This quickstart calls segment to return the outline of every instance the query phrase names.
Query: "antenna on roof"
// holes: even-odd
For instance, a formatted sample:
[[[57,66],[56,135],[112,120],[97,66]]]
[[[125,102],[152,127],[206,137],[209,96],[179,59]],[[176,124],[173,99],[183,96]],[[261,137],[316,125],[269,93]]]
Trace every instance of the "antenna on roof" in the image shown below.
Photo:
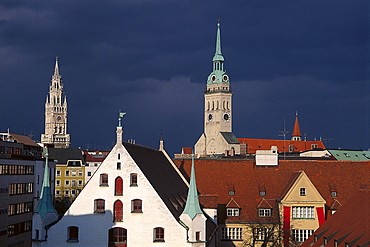
[[[290,132],[286,130],[286,120],[284,117],[284,127],[283,131],[278,131],[282,134],[279,134],[279,136],[283,136],[284,138],[284,161],[286,158],[286,134]]]

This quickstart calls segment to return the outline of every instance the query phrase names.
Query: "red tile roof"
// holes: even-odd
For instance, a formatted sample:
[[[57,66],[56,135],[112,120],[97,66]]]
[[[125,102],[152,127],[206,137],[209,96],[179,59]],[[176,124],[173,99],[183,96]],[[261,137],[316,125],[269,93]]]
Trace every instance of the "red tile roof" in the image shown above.
[[[242,138],[238,138],[239,143],[245,143],[247,146],[247,153],[255,153],[257,149],[258,150],[270,150],[272,145],[273,146],[277,146],[278,148],[278,152],[289,152],[289,145],[294,145],[294,152],[300,152],[309,150],[313,149],[311,147],[312,144],[316,144],[318,149],[326,149],[322,141],[302,141],[284,140],[264,139]]]
[[[233,186],[235,193],[232,197],[242,209],[239,217],[234,217],[225,221],[239,221],[248,222],[260,220],[257,214],[257,207],[261,202],[262,198],[266,199],[273,208],[273,216],[277,217],[277,199],[281,198],[289,185],[297,175],[297,171],[304,171],[326,202],[329,208],[335,199],[341,202],[348,200],[358,189],[363,188],[370,184],[370,162],[332,161],[293,161],[285,160],[279,161],[279,166],[267,167],[257,167],[254,161],[245,160],[217,159],[219,160],[205,159],[197,159],[195,162],[195,168],[197,176],[197,187],[200,194],[200,202],[206,208],[218,208],[220,204],[226,206],[230,200],[229,192],[230,186]],[[185,177],[189,177],[191,165],[191,159],[187,160],[174,160],[175,163],[183,173]],[[336,184],[337,197],[331,197],[331,191],[330,184]],[[266,195],[260,196],[260,188],[264,188]]]
[[[323,246],[326,238],[326,246],[335,246],[335,241],[337,241],[337,246],[345,246],[345,242],[352,246],[370,246],[370,190],[366,189],[364,190],[360,190],[356,193],[350,199],[346,201],[342,207],[319,228],[315,232],[315,233],[302,244],[301,247],[307,247],[311,246],[316,247]],[[315,240],[315,234],[316,236],[316,243]]]

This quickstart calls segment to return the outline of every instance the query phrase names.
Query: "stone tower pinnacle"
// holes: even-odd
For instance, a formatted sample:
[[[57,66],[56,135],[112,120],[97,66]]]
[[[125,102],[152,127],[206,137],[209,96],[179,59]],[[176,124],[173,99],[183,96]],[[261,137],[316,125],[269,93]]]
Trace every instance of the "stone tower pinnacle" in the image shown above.
[[[45,134],[41,134],[41,143],[46,144],[52,145],[57,148],[68,148],[70,145],[70,136],[67,132],[67,101],[66,96],[63,91],[63,86],[59,69],[58,57],[56,57],[54,72],[52,78],[48,96],[46,97],[45,108]]]

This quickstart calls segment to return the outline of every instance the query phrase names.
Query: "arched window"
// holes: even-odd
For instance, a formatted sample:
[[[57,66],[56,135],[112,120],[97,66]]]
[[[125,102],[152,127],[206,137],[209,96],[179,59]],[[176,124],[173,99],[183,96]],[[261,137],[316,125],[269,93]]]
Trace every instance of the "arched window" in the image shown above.
[[[121,201],[119,200],[117,200],[114,204],[114,217],[113,221],[118,222],[122,222],[123,220],[123,205]]]
[[[217,101],[217,105],[216,110],[219,109],[219,101]]]
[[[207,111],[211,110],[210,109],[210,104],[211,103],[207,102],[208,108],[207,106]]]
[[[68,237],[67,241],[70,242],[77,242],[78,240],[78,229],[79,231],[78,227],[74,226],[70,226],[69,228],[68,226]]]
[[[212,110],[214,110],[214,101],[212,101]]]
[[[123,181],[121,177],[117,177],[115,181],[115,194],[116,196],[120,196],[123,195]]]
[[[113,228],[109,229],[109,247],[115,247],[122,246],[122,247],[127,245],[127,229],[123,228],[115,227],[117,228]]]
[[[100,174],[100,186],[108,186],[108,174],[107,174],[103,173],[105,174]]]
[[[135,199],[131,201],[132,203],[132,211],[130,212],[135,213],[142,213],[142,200],[138,199]]]
[[[154,227],[153,236],[154,234],[153,239],[153,241],[156,242],[162,242],[166,241],[164,239],[164,228],[160,227],[156,227],[155,229]]]

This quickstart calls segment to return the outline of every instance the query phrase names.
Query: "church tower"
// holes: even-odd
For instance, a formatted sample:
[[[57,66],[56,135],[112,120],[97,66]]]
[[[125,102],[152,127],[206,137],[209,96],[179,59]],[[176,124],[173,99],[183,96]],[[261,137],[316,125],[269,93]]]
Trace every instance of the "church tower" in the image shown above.
[[[41,142],[44,144],[54,145],[55,148],[69,148],[70,144],[70,136],[67,132],[67,101],[63,91],[63,86],[59,72],[58,57],[56,57],[56,60],[54,73],[50,87],[49,94],[46,98],[45,109],[45,134],[41,134]]]
[[[229,77],[224,68],[224,58],[221,51],[221,44],[220,23],[217,24],[216,49],[213,59],[213,70],[208,77],[206,86],[206,90],[204,94],[204,132],[198,141],[195,146],[195,153],[198,155],[212,155],[225,154],[232,147],[234,154],[236,146],[239,151],[239,143],[232,132],[232,92],[230,88],[230,84]]]

